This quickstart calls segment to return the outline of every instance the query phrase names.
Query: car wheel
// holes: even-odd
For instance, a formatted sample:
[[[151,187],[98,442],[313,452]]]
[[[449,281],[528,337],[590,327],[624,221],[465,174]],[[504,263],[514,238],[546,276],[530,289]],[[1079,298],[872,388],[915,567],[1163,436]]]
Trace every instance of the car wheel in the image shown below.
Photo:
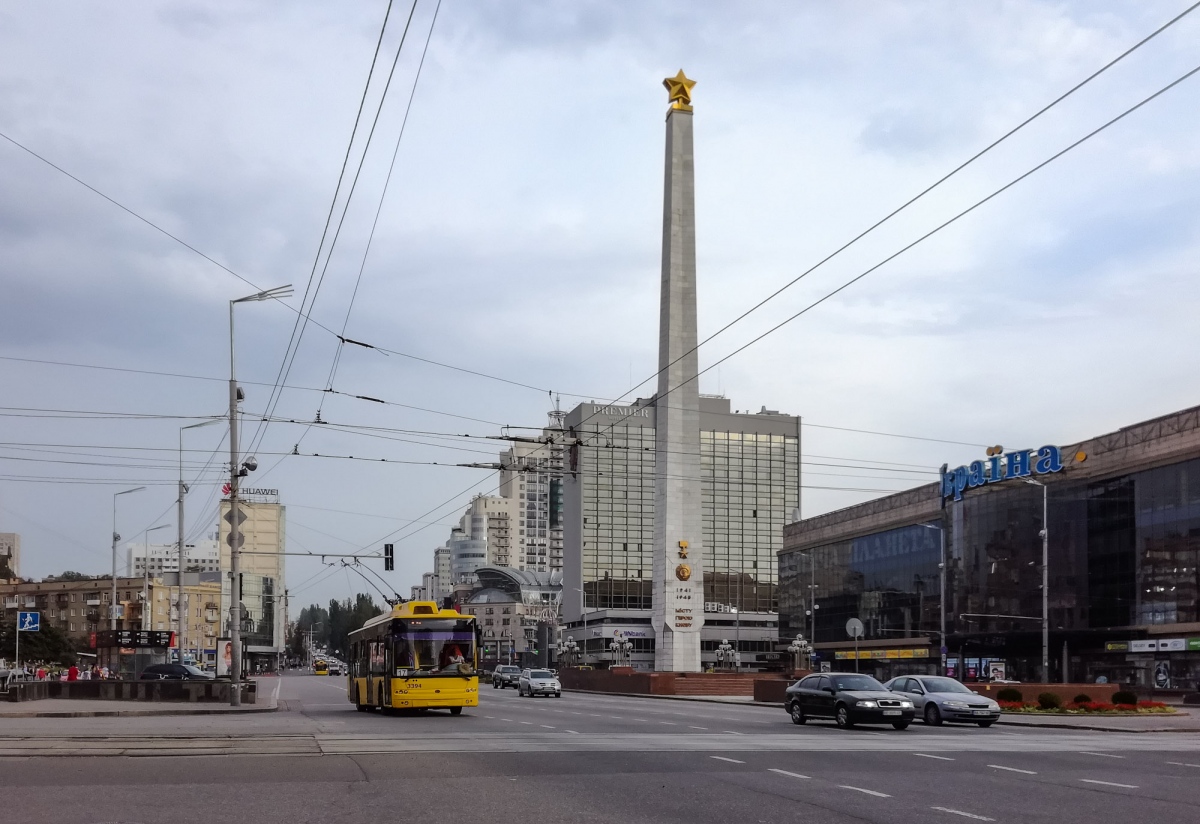
[[[789,713],[792,723],[796,725],[804,725],[806,720],[799,702],[792,702],[789,707]]]
[[[561,692],[556,692],[554,696],[556,698],[561,698]]]
[[[498,684],[494,682],[493,683],[492,685],[494,689],[495,689],[499,688],[499,684]]]
[[[845,705],[838,705],[835,718],[837,726],[847,729],[853,727],[853,722],[850,717],[848,709]]]
[[[453,707],[449,709],[452,716],[458,716],[462,714],[463,707]]]
[[[981,721],[977,723],[982,728],[987,728],[991,726],[996,722],[993,720],[986,721]]]
[[[907,729],[911,722],[909,721],[897,721],[892,723],[893,728],[900,731]]]
[[[935,704],[931,703],[926,706],[924,713],[924,721],[927,725],[938,726],[942,724],[943,720],[939,709]]]

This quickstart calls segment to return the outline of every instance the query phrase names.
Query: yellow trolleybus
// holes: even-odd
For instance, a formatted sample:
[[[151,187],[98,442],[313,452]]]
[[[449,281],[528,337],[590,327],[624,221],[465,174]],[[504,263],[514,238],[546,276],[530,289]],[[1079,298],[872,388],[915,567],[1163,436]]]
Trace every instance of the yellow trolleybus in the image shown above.
[[[328,665],[326,660],[321,658],[314,659],[313,665],[314,675],[328,676]]]
[[[372,619],[349,635],[348,699],[361,712],[386,708],[408,709],[448,708],[453,715],[461,714],[463,707],[478,706],[477,644],[475,618],[450,609],[440,609],[436,603],[416,601],[397,605],[389,612]]]

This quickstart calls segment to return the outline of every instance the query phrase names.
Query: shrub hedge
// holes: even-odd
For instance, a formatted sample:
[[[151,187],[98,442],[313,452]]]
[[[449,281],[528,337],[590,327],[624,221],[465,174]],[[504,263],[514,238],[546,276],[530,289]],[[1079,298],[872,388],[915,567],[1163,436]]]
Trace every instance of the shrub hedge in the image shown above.
[[[1040,708],[1045,710],[1058,709],[1062,706],[1062,699],[1056,693],[1044,692],[1039,695],[1037,700]]]
[[[1023,701],[1023,696],[1020,690],[1012,687],[1005,687],[998,691],[997,696],[997,701],[1012,702],[1019,702]]]
[[[1112,697],[1112,703],[1119,705],[1137,705],[1138,701],[1136,694],[1130,691],[1122,690],[1114,693]]]
[[[1092,703],[1091,697],[1084,693],[1082,693],[1075,696],[1072,700],[1073,703],[1078,704],[1087,704]]]

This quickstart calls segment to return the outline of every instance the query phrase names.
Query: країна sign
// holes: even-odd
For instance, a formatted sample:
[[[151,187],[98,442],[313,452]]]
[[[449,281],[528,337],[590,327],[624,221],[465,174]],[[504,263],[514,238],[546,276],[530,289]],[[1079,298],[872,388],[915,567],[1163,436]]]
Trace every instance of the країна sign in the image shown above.
[[[1028,477],[1034,474],[1044,474],[1057,472],[1063,469],[1061,451],[1057,446],[1048,445],[1035,450],[1019,450],[1003,455],[993,455],[986,460],[978,460],[952,470],[943,467],[941,474],[941,492],[943,499],[952,497],[956,501],[961,500],[964,491],[988,484],[1011,479]]]

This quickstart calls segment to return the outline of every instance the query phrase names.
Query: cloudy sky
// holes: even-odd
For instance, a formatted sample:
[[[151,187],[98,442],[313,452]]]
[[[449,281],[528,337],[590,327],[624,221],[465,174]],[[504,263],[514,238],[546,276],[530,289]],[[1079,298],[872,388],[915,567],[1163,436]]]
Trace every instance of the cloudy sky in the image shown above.
[[[206,260],[5,139],[0,148],[0,530],[22,533],[25,576],[108,569],[113,492],[144,483],[149,490],[122,499],[117,529],[127,538],[173,518],[179,427],[222,413],[227,401],[229,300],[269,286],[296,284],[292,307],[256,302],[238,308],[237,363],[249,413],[310,422],[319,409],[326,426],[246,423],[262,466],[251,482],[282,490],[292,551],[354,552],[394,533],[400,540],[393,585],[406,595],[471,493],[495,487],[488,471],[430,465],[494,460],[499,442],[440,437],[544,425],[552,389],[565,405],[618,398],[655,372],[666,76],[682,68],[699,82],[694,91],[701,336],[715,332],[1190,5],[1190,0],[1135,2],[525,2],[444,0],[414,95],[414,80],[437,0],[419,0],[328,266],[281,396],[269,402],[314,264],[387,2],[7,3],[0,6],[0,132],[217,261]],[[702,391],[726,393],[737,410],[767,407],[805,416],[805,515],[836,509],[926,478],[888,468],[925,469],[971,459],[986,445],[1065,444],[1199,403],[1200,76],[1194,77],[702,377]],[[701,366],[713,364],[1200,64],[1200,11],[1185,18],[925,198],[702,348]],[[212,531],[221,463],[219,425],[186,433],[190,536]],[[325,601],[366,587],[357,577],[299,558],[288,563],[295,602]],[[356,170],[411,4],[395,1],[348,169]],[[411,93],[412,104],[369,253],[363,258]],[[340,331],[391,353],[346,346],[333,370]],[[298,452],[410,461],[407,465],[285,455]]]

